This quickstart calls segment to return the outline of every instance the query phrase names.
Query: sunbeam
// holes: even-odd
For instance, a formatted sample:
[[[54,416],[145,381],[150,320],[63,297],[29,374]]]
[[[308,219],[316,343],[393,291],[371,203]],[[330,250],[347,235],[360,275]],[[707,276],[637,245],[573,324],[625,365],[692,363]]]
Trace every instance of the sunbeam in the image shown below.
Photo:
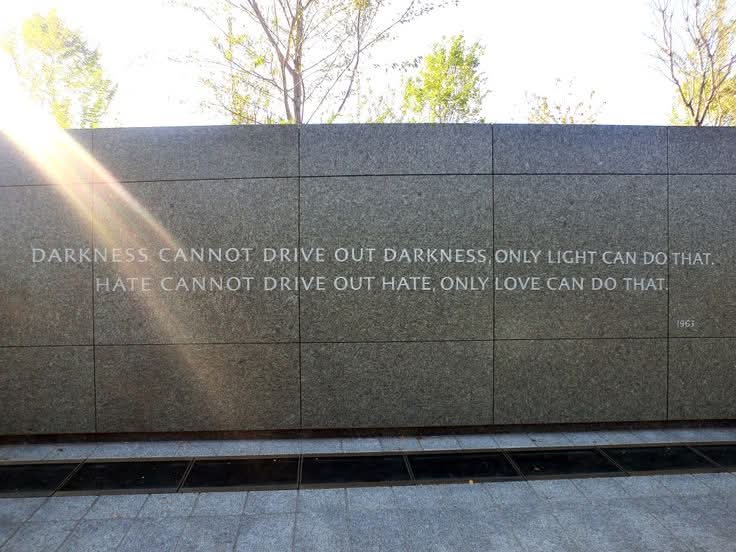
[[[96,262],[95,250],[106,248],[145,247],[169,248],[176,251],[180,246],[168,230],[77,140],[58,126],[52,117],[31,100],[22,88],[7,59],[3,58],[0,67],[0,80],[3,84],[3,97],[0,103],[0,130],[43,178],[49,184],[59,191],[61,196],[93,230],[92,256],[98,272],[106,270]],[[209,389],[193,374],[188,352],[175,343],[182,324],[181,314],[154,289],[149,292],[135,292],[131,300],[140,305],[146,318],[152,320],[162,336],[163,342],[173,344],[182,370],[182,377],[190,380],[193,392],[209,395]],[[124,262],[114,264],[117,275],[125,278],[138,276],[143,267]],[[145,263],[145,269],[151,277],[161,279],[156,262]],[[68,244],[69,249],[78,247],[82,244]],[[206,405],[211,396],[200,402]]]

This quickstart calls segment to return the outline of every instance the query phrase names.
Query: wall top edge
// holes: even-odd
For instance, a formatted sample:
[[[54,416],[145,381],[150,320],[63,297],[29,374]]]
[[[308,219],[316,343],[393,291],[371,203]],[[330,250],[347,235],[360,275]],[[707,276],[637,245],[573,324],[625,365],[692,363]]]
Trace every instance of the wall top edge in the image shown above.
[[[163,129],[179,130],[186,129],[248,128],[289,129],[310,129],[362,127],[370,128],[423,127],[474,127],[523,128],[538,129],[543,128],[576,129],[620,129],[624,128],[637,129],[671,129],[681,132],[710,132],[714,131],[729,132],[736,132],[736,127],[717,127],[713,126],[703,127],[663,125],[598,124],[549,124],[527,123],[334,123],[330,124],[280,124],[220,125],[178,125],[144,126],[101,127],[90,129],[65,129],[74,132],[85,132],[127,130],[137,130],[141,131]]]

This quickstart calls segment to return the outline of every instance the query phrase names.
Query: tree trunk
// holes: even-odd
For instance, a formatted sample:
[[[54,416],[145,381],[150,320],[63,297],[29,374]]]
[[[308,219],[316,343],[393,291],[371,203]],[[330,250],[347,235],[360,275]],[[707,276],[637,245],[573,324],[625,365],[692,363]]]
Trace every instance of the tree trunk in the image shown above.
[[[294,86],[293,103],[293,108],[295,123],[300,124],[303,122],[303,80],[302,69],[302,59],[304,26],[303,9],[302,0],[297,0],[295,14],[296,19],[294,41],[293,68],[293,82]]]

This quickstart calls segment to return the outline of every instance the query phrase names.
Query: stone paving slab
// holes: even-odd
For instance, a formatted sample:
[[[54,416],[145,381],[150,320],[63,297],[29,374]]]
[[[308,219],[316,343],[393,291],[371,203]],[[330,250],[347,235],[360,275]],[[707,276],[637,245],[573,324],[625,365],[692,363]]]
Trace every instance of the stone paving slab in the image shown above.
[[[587,551],[736,551],[736,473],[706,473],[500,482],[493,483],[371,487],[309,490],[53,497],[0,499],[0,552],[23,550],[115,550],[119,551],[166,550],[274,550],[357,551],[494,550],[530,552]],[[702,428],[472,434],[419,436],[300,439],[261,439],[0,445],[0,461],[143,457],[237,456],[309,453],[427,451],[655,443],[736,441],[736,428],[712,427]]]
[[[294,532],[296,519],[294,514],[263,514],[246,516],[242,520],[235,550],[239,552],[250,552],[254,550],[291,550],[294,539]]]
[[[676,442],[709,442],[736,441],[736,427],[706,427],[702,428],[614,430],[587,431],[510,432],[446,435],[334,438],[304,438],[168,441],[31,444],[0,444],[0,461],[81,460],[91,458],[128,458],[214,456],[253,456],[332,453],[387,452],[458,449],[525,448],[538,447],[612,445]]]
[[[287,491],[267,491],[15,499],[0,499],[0,552],[20,550],[115,550],[119,551],[166,550],[276,550],[353,551],[500,550],[512,552],[605,551],[727,551],[736,549],[736,473],[729,473],[696,474],[484,483]]]

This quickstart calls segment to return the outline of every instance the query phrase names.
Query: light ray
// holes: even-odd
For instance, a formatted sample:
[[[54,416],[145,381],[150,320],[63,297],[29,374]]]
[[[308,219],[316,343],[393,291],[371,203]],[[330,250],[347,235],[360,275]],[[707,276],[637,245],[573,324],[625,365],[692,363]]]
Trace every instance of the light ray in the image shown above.
[[[62,198],[74,208],[80,217],[89,224],[94,236],[94,247],[133,247],[137,246],[180,248],[173,236],[123,185],[76,140],[56,124],[52,117],[46,114],[28,98],[19,83],[12,67],[4,56],[0,56],[0,80],[3,84],[0,100],[0,130],[27,159],[49,184],[59,191]],[[145,311],[144,315],[152,320],[166,343],[172,343],[181,367],[181,374],[190,384],[192,391],[202,395],[200,407],[206,409],[215,402],[211,387],[203,383],[194,371],[189,352],[176,342],[182,326],[184,311],[176,314],[160,293],[139,293],[130,300],[142,305]],[[121,262],[116,268],[120,277],[134,276],[141,268]],[[154,279],[158,276],[155,262],[144,267]]]

